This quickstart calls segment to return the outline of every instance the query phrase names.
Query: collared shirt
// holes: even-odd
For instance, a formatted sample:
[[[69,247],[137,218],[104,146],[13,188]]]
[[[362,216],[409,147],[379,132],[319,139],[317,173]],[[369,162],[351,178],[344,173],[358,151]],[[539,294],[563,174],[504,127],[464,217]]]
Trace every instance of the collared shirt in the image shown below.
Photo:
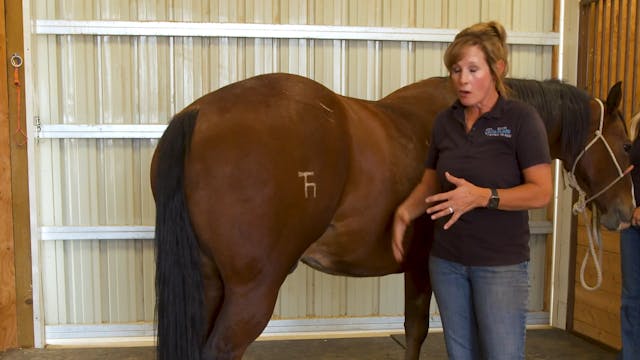
[[[443,193],[456,187],[445,179],[445,171],[456,177],[463,178],[477,186],[489,188],[508,189],[524,183],[523,170],[532,166],[551,162],[545,125],[534,108],[520,101],[499,97],[493,108],[479,117],[469,132],[465,130],[464,106],[458,101],[438,115],[435,121],[426,166],[436,170]],[[528,211],[510,211],[482,208],[476,208],[462,215],[450,229],[444,231],[443,226],[448,217],[437,220],[432,255],[469,266],[511,265],[529,260],[529,236]]]

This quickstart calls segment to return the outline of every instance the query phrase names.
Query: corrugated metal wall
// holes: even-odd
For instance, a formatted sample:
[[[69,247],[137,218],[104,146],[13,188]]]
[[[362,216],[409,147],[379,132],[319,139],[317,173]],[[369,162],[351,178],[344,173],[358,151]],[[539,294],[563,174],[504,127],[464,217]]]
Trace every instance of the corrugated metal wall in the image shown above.
[[[497,19],[511,32],[551,34],[555,1],[377,0],[244,0],[212,1],[100,0],[30,0],[33,92],[30,113],[37,117],[38,125],[29,130],[37,136],[40,130],[64,124],[84,125],[166,124],[171,115],[204,93],[257,74],[279,71],[305,75],[344,95],[375,100],[406,84],[431,76],[447,74],[441,59],[447,44],[441,41],[421,41],[257,38],[236,36],[140,35],[134,27],[122,29],[122,20],[150,26],[139,21],[175,21],[175,32],[189,23],[291,24],[442,29],[459,29],[479,21]],[[156,140],[140,127],[139,136],[106,139],[99,136],[43,136],[37,141],[33,160],[36,206],[33,216],[39,235],[43,320],[53,338],[57,327],[72,324],[96,324],[149,323],[154,320],[154,253],[149,230],[136,237],[122,226],[137,230],[154,225],[154,207],[148,183],[148,168]],[[301,265],[283,285],[273,318],[321,318],[358,316],[375,317],[401,317],[403,310],[401,275],[361,279],[328,276]],[[552,75],[552,45],[516,44],[511,45],[511,76],[544,79]],[[534,291],[530,308],[533,312],[544,311],[545,234],[532,241]],[[107,35],[80,30],[83,26],[93,29],[96,19],[121,28],[119,35]],[[58,33],[43,30],[46,20],[71,20],[59,24]],[[532,212],[534,220],[546,221],[545,212]],[[109,236],[109,226],[119,229]]]

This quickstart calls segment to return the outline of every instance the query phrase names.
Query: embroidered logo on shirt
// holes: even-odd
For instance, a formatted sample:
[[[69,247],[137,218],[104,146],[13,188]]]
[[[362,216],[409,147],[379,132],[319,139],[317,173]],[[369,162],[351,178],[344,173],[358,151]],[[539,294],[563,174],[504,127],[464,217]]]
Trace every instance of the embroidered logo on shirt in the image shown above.
[[[511,138],[512,134],[511,129],[510,129],[505,126],[503,127],[497,127],[496,129],[490,128],[486,128],[484,132],[485,136],[492,136],[490,137],[501,136],[507,138]]]

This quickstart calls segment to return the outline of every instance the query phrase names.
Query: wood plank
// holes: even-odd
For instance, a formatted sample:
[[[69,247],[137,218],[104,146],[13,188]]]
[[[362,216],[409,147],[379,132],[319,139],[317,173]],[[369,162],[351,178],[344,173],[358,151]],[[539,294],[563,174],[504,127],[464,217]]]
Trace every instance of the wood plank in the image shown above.
[[[576,286],[576,296],[584,300],[580,303],[584,306],[596,309],[612,314],[618,318],[619,318],[619,314],[621,301],[619,291],[616,297],[601,291],[590,291],[585,289],[580,286]]]
[[[32,282],[30,218],[28,179],[28,166],[27,147],[11,143],[11,177],[13,232],[15,251],[15,275],[16,303],[18,327],[18,347],[34,347],[34,332]],[[7,53],[11,54],[15,53],[19,54],[24,58],[23,14],[22,1],[5,1],[5,14],[7,42]],[[9,120],[11,129],[17,129],[18,121],[15,93],[9,93]],[[20,73],[21,93],[20,127],[25,130],[25,89],[24,66]]]
[[[561,2],[557,0],[553,2],[553,17],[552,30],[555,32],[559,32],[563,29],[560,29],[560,15],[561,11],[560,6],[561,6]],[[552,51],[552,68],[551,77],[556,79],[558,78],[559,70],[560,66],[562,66],[559,61],[559,46],[553,46]]]
[[[609,346],[618,350],[621,348],[621,342],[620,337],[602,330],[596,326],[580,321],[574,321],[574,332],[585,336],[595,340],[601,343]]]
[[[15,279],[15,267],[12,207],[11,176],[10,147],[11,138],[10,138],[8,90],[8,74],[3,69],[0,73],[0,190],[0,239],[0,351],[17,346],[17,321]],[[8,70],[7,63],[6,34],[4,2],[0,2],[0,48],[0,68]]]
[[[609,88],[618,81],[621,80],[620,76],[620,72],[624,67],[624,62],[621,62],[621,54],[625,54],[622,47],[621,33],[620,29],[622,25],[620,7],[620,0],[615,0],[612,2],[611,25],[611,33],[612,55],[609,60],[612,62],[609,75]]]
[[[600,96],[601,89],[602,85],[602,40],[604,9],[602,2],[598,2],[596,5],[596,21],[594,38],[595,41],[593,53],[594,61],[593,72],[594,70],[593,82],[593,86],[591,90],[594,96]]]
[[[619,51],[617,56],[618,68],[616,76],[616,81],[622,80],[623,82],[622,86],[623,98],[623,102],[621,108],[622,113],[625,119],[631,119],[626,113],[630,112],[629,101],[626,101],[627,97],[625,85],[626,86],[628,70],[626,61],[628,48],[627,48],[628,38],[629,34],[627,30],[628,24],[628,15],[627,11],[628,7],[628,1],[621,1],[621,2],[618,8],[619,19],[618,36],[617,35]]]
[[[604,6],[602,18],[602,29],[600,33],[602,39],[602,43],[599,54],[596,56],[602,60],[601,66],[602,66],[599,72],[601,77],[601,82],[598,96],[601,98],[606,98],[607,93],[610,81],[611,61],[611,56],[614,51],[611,40],[611,5],[612,1],[605,1],[603,5]]]
[[[597,3],[590,4],[589,23],[587,37],[588,44],[586,53],[588,65],[586,69],[587,82],[585,85],[588,91],[592,92],[595,87],[596,58],[593,54],[597,51],[596,46],[598,30],[597,25]]]
[[[586,84],[588,83],[586,73],[587,75],[588,57],[588,26],[589,24],[588,19],[589,9],[585,6],[580,6],[579,10],[578,27],[578,42],[577,40],[578,47],[577,66],[576,83],[579,87],[586,88]]]
[[[574,320],[583,322],[586,324],[590,324],[605,333],[618,336],[620,335],[620,321],[618,313],[613,313],[587,305],[583,303],[580,303],[575,305],[574,314]]]
[[[589,25],[587,26],[586,39],[587,44],[585,56],[587,59],[587,67],[585,70],[586,81],[583,87],[589,91],[593,92],[595,80],[595,67],[596,69],[595,56],[592,55],[596,50],[596,35],[598,32],[596,21],[597,17],[597,10],[598,8],[596,3],[592,3],[589,7],[589,11],[587,17],[587,22]]]

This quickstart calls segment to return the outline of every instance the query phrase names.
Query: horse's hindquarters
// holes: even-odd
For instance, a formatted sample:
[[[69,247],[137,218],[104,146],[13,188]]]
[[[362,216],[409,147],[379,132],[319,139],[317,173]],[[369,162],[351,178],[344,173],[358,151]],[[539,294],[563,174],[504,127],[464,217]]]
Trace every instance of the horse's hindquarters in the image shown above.
[[[198,102],[200,113],[194,133],[185,171],[187,199],[193,223],[204,251],[215,259],[223,276],[241,277],[244,272],[249,280],[253,274],[268,271],[284,276],[302,253],[327,227],[342,194],[348,165],[348,141],[344,127],[343,110],[336,95],[315,83],[307,82],[279,83],[277,77],[266,83],[253,79],[214,93]]]

